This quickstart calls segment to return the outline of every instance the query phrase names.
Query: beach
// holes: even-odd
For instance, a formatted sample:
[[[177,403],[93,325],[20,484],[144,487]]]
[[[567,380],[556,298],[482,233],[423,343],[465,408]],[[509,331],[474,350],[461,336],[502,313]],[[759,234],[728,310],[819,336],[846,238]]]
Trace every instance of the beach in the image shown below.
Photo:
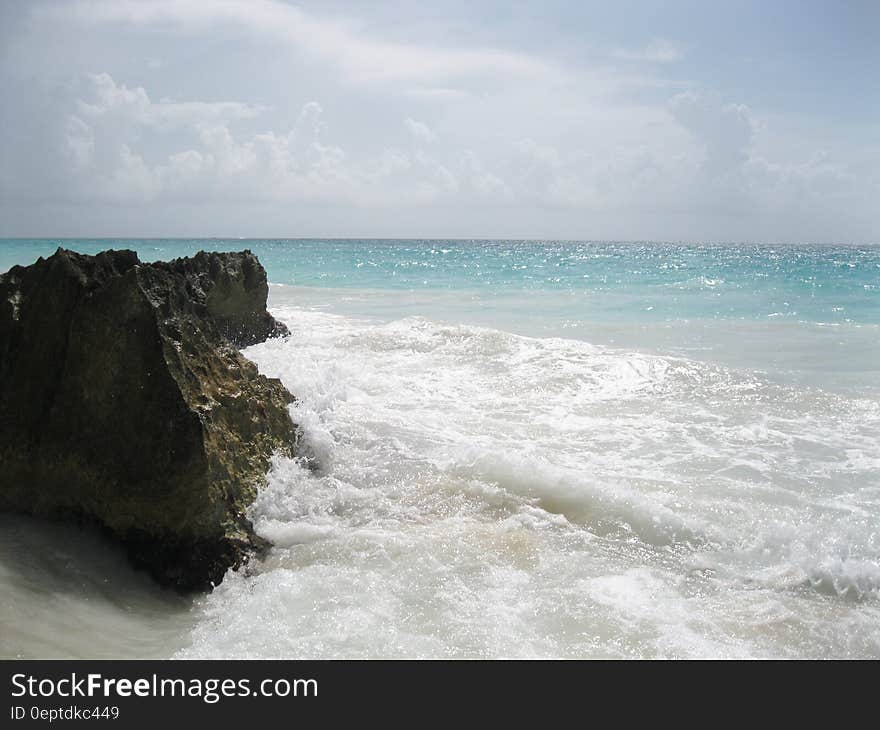
[[[211,594],[182,597],[152,584],[98,535],[20,517],[4,516],[0,572],[0,654],[5,657],[123,656],[341,658],[384,657],[880,657],[880,247],[577,241],[150,239],[0,241],[0,271],[49,255],[60,245],[87,254],[110,248],[133,248],[144,261],[171,259],[204,250],[253,250],[269,273],[269,310],[291,333],[242,350],[266,376],[278,377],[297,399],[290,413],[304,433],[300,458],[277,457],[250,513],[257,532],[274,545],[249,571],[230,572]]]

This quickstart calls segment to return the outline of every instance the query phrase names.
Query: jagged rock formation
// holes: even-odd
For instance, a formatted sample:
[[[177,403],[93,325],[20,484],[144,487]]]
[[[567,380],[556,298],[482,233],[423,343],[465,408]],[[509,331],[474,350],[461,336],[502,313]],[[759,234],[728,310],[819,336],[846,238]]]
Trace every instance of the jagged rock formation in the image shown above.
[[[294,455],[298,432],[287,412],[293,397],[277,379],[266,378],[235,349],[287,331],[266,312],[266,272],[251,252],[202,254],[169,262],[142,264],[133,251],[109,251],[90,257],[59,248],[53,256],[0,275],[0,509],[99,524],[124,545],[135,563],[148,569],[160,582],[185,590],[218,584],[228,567],[239,567],[250,554],[265,547],[245,515],[275,451]]]

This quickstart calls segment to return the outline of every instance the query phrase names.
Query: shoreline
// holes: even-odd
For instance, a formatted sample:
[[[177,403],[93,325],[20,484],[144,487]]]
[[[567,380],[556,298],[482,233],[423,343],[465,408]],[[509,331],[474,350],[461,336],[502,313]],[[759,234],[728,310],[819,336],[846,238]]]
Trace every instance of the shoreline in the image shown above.
[[[499,292],[503,307],[480,314],[463,296],[354,290],[353,300],[343,301],[343,289],[269,286],[269,311],[288,325],[292,335],[245,348],[243,355],[298,396],[292,412],[303,428],[304,448],[319,459],[315,471],[294,460],[276,459],[251,511],[256,531],[276,544],[250,574],[229,574],[216,590],[183,610],[146,610],[151,601],[126,588],[128,577],[108,571],[107,601],[102,621],[126,621],[128,639],[142,648],[155,640],[176,642],[175,657],[344,657],[880,657],[873,633],[880,620],[880,582],[873,539],[880,465],[873,454],[880,431],[880,395],[873,389],[870,350],[874,327],[806,327],[776,318],[760,323],[690,318],[659,329],[653,321],[595,324],[584,312],[559,309],[562,298]],[[84,637],[90,630],[88,603],[78,606],[75,579],[54,595],[67,607],[40,620],[48,633],[73,624]],[[23,607],[54,588],[34,575],[36,594],[18,594]],[[805,383],[785,365],[799,362],[820,380]],[[751,364],[725,361],[725,352],[753,357]],[[682,356],[674,348],[705,346]]]

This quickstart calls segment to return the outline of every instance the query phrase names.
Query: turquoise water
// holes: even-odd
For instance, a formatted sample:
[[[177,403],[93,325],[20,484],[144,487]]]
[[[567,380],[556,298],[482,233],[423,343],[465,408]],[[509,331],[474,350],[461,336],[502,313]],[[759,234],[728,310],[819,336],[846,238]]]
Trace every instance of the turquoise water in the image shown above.
[[[191,255],[201,249],[226,251],[250,248],[259,256],[272,282],[298,286],[407,291],[465,291],[488,295],[515,292],[525,297],[544,292],[571,294],[565,314],[589,315],[603,319],[638,318],[655,321],[701,318],[737,318],[751,320],[782,317],[817,323],[880,324],[880,247],[866,248],[843,246],[690,245],[642,243],[432,240],[267,240],[212,239],[206,240],[90,239],[46,240],[0,240],[0,271],[53,253],[58,244],[88,254],[111,247],[135,249],[144,261]]]
[[[149,261],[213,250],[253,249],[269,271],[269,307],[292,334],[246,349],[245,355],[298,396],[291,415],[303,430],[303,448],[317,468],[278,458],[251,512],[256,529],[275,546],[248,574],[229,574],[213,594],[185,603],[154,589],[97,539],[6,517],[0,533],[1,656],[368,657],[880,657],[880,248],[475,241],[52,240],[0,242],[0,270],[52,253],[59,244],[85,252],[127,246]]]
[[[88,254],[111,247],[135,249],[144,261],[191,255],[200,250],[254,250],[267,270],[270,282],[295,288],[301,304],[344,314],[375,317],[387,321],[406,316],[424,316],[435,320],[482,325],[530,336],[559,336],[607,345],[666,352],[759,371],[777,379],[841,390],[880,389],[880,247],[826,246],[705,245],[649,243],[429,240],[52,239],[0,240],[0,271],[50,255],[60,245]]]

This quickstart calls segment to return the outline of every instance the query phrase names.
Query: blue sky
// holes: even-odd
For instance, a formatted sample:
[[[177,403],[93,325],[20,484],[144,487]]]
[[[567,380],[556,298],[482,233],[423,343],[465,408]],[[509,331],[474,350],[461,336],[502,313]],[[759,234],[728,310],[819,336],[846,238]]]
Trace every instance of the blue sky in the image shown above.
[[[877,243],[880,238],[880,43],[880,4],[873,2],[459,2],[284,2],[280,0],[88,0],[0,4],[0,236],[394,236]]]

